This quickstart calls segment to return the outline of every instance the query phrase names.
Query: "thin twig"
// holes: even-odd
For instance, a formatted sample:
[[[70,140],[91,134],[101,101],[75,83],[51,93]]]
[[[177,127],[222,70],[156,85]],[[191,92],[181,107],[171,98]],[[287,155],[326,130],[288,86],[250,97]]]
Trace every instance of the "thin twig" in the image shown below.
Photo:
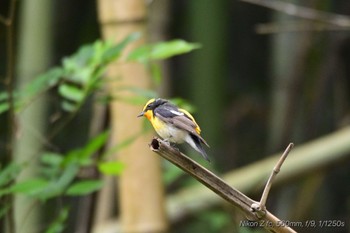
[[[281,23],[271,22],[273,23],[264,23],[258,24],[255,26],[255,30],[257,34],[271,34],[275,33],[294,32],[314,32],[335,31],[349,31],[350,27],[346,27],[335,25],[326,24],[326,23],[308,21],[304,20],[296,20],[294,21],[289,21]]]
[[[282,221],[268,211],[267,210],[265,216],[258,216],[255,211],[251,208],[252,204],[257,203],[239,191],[230,186],[223,180],[210,171],[166,143],[159,139],[154,138],[150,145],[150,149],[175,165],[195,178],[207,187],[234,206],[240,210],[245,213],[249,220],[261,222],[261,226],[270,231],[278,233],[281,232],[295,232],[294,230],[287,226],[279,224]],[[270,224],[263,224],[268,222]]]
[[[270,175],[270,176],[266,184],[262,195],[259,203],[253,203],[255,204],[251,207],[254,209],[259,213],[260,211],[260,214],[264,212],[266,209],[266,203],[269,193],[270,190],[272,186],[272,184],[275,178],[279,172],[284,162],[294,145],[293,143],[290,143],[278,161]]]
[[[4,83],[8,94],[9,111],[8,112],[8,134],[7,132],[8,141],[6,147],[6,156],[4,159],[5,164],[10,163],[13,159],[13,151],[14,135],[16,130],[15,123],[15,110],[13,96],[14,74],[14,52],[14,24],[16,8],[16,0],[11,0],[9,7],[7,19],[2,17],[1,21],[5,24],[6,28],[6,42],[7,46],[6,51],[6,58],[7,62],[6,71],[6,75]],[[9,233],[13,233],[17,230],[15,229],[14,210],[13,206],[14,198],[12,194],[8,194],[0,202],[11,203],[11,206],[8,211],[5,217],[6,220],[4,220]]]
[[[4,24],[6,27],[9,23],[9,22],[7,18],[1,15],[0,16],[0,23]]]
[[[350,27],[350,17],[343,15],[321,11],[314,9],[306,7],[300,6],[290,3],[277,0],[241,0],[241,1],[257,5],[288,14],[294,16],[311,20],[313,20],[330,24],[343,27]]]
[[[8,132],[8,138],[7,149],[6,164],[13,160],[12,159],[13,137],[15,132],[15,110],[13,96],[14,74],[14,21],[16,5],[16,0],[11,0],[9,10],[9,15],[7,19],[6,30],[6,41],[7,45],[6,50],[6,59],[7,61],[5,82],[4,82],[8,96],[9,109],[8,114],[8,123],[9,127]]]

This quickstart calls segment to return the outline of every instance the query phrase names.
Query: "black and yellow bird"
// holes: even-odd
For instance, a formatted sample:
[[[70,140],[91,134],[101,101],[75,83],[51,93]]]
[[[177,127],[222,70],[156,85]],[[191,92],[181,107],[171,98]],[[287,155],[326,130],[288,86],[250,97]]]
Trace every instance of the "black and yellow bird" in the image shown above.
[[[156,99],[151,99],[147,102],[142,111],[137,117],[145,116],[151,123],[158,135],[166,141],[178,144],[186,142],[197,151],[208,161],[210,161],[202,145],[203,144],[209,147],[206,141],[200,136],[201,130],[192,115],[187,111],[183,109],[179,108],[165,99],[158,98]]]

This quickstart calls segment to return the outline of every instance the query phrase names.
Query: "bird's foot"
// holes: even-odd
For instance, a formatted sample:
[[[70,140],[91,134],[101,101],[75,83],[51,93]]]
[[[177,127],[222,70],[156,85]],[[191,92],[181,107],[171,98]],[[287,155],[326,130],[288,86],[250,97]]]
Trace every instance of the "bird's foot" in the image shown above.
[[[171,143],[169,139],[163,139],[163,142],[169,146],[170,146],[180,152],[179,148],[176,147],[176,143]]]
[[[163,139],[163,142],[169,146],[171,146],[171,144],[169,140],[170,139]]]

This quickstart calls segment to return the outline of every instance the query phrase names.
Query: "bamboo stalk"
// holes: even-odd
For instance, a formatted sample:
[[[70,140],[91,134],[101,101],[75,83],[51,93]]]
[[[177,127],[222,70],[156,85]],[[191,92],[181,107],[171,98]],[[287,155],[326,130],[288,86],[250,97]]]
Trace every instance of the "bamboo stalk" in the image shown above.
[[[51,51],[52,47],[51,28],[52,16],[51,11],[53,3],[50,1],[38,0],[32,1],[24,1],[20,6],[20,24],[17,58],[16,74],[17,82],[16,86],[19,90],[29,83],[38,75],[49,67],[52,55]],[[45,133],[47,125],[45,120],[47,115],[48,105],[47,97],[43,93],[41,97],[32,102],[31,105],[24,109],[20,114],[16,115],[17,129],[17,133],[14,137],[15,141],[13,146],[14,160],[19,164],[27,164],[17,177],[16,182],[20,182],[37,176],[39,172],[40,164],[39,160],[33,159],[34,155],[38,153],[46,142]],[[16,195],[14,200],[15,222],[15,232],[25,232],[32,233],[40,231],[45,222],[43,218],[45,212],[44,208],[36,204],[33,198],[22,195]]]
[[[125,164],[125,168],[118,181],[122,232],[162,232],[167,230],[167,224],[164,202],[164,198],[161,175],[160,162],[159,158],[152,155],[152,152],[146,150],[140,155],[140,149],[146,146],[150,134],[142,134],[131,145],[119,152],[118,159]],[[119,41],[134,32],[142,32],[142,38],[128,47],[125,53],[138,46],[145,43],[146,39],[146,24],[147,12],[145,0],[99,0],[99,15],[102,26],[104,38]],[[143,64],[135,63],[121,63],[110,66],[108,76],[114,78],[114,81],[108,85],[109,91],[112,96],[133,97],[133,93],[117,91],[124,87],[131,87],[148,88],[150,85],[150,78],[148,73]],[[112,136],[112,144],[122,141],[134,135],[140,134],[142,127],[142,121],[136,119],[137,114],[141,111],[140,107],[118,100],[110,104]]]

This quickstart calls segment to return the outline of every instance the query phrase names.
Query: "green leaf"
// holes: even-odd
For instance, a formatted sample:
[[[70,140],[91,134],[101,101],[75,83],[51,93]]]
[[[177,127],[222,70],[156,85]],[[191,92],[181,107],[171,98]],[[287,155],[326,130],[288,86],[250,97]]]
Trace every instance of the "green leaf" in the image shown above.
[[[73,112],[78,109],[79,106],[78,105],[67,101],[63,101],[61,104],[62,109],[65,111],[69,112]]]
[[[73,56],[69,57],[66,57],[62,59],[62,65],[64,72],[64,76],[68,76],[73,73],[74,73],[74,71],[78,69],[77,65],[73,58],[72,58]]]
[[[160,85],[162,80],[162,71],[159,64],[155,63],[152,63],[151,66],[151,76],[153,80],[156,85]]]
[[[77,70],[74,71],[74,73],[66,77],[66,80],[82,85],[89,85],[90,82],[93,76],[94,71],[95,67],[88,66],[86,67],[82,67]]]
[[[76,164],[82,166],[90,165],[92,162],[91,156],[99,150],[106,142],[109,136],[109,132],[108,130],[104,132],[103,132],[90,140],[83,148],[69,151],[64,157],[64,159],[62,163],[63,166],[67,166],[70,164]]]
[[[103,184],[103,181],[99,180],[86,180],[88,181],[83,181],[75,183],[69,187],[67,191],[66,192],[67,195],[75,196],[80,195],[84,195],[89,194],[98,190],[102,188]]]
[[[62,188],[62,189],[66,188],[69,184],[69,183],[73,181],[76,175],[78,174],[79,170],[79,166],[75,164],[69,164],[65,169],[62,175],[61,176],[58,180],[56,184],[57,186]]]
[[[5,112],[8,111],[9,107],[8,98],[8,93],[6,92],[0,92],[0,102],[1,100],[0,107],[0,114]]]
[[[4,113],[4,112],[8,111],[9,107],[9,105],[6,101],[6,103],[1,103],[0,106],[0,114]]]
[[[61,96],[71,101],[77,102],[81,102],[84,98],[85,96],[84,91],[77,87],[69,84],[62,84],[61,86],[60,84],[58,91]]]
[[[37,77],[26,86],[23,89],[20,93],[21,93],[20,98],[21,96],[21,102],[25,102],[29,101],[36,96],[41,93],[42,93],[52,87],[56,86],[62,77],[64,72],[63,68],[58,67],[54,67],[45,73],[40,75]]]
[[[35,196],[40,199],[44,200],[61,195],[64,192],[74,179],[78,173],[80,167],[75,163],[71,163],[73,164],[68,164],[63,171],[61,175],[57,178],[51,181],[48,184],[43,190],[36,195]]]
[[[9,163],[5,168],[0,171],[0,187],[5,185],[16,178],[16,177],[19,173],[21,169],[21,166],[15,163]]]
[[[83,166],[90,165],[92,161],[91,158],[83,156],[82,155],[82,149],[76,149],[68,152],[64,157],[62,164],[63,167],[66,167],[70,165]]]
[[[99,49],[103,46],[101,46],[103,42],[99,40],[98,40],[94,42],[95,43],[85,45],[79,49],[77,53],[70,57],[75,60],[73,61],[75,62],[78,69],[84,67],[88,67],[91,65],[91,61],[93,57],[100,53]]]
[[[128,36],[121,42],[105,51],[103,55],[102,60],[104,62],[109,62],[114,60],[119,57],[124,48],[130,43],[140,38],[141,33],[135,32],[137,33],[133,33]]]
[[[32,179],[16,183],[8,189],[9,193],[20,193],[30,195],[34,195],[38,193],[44,189],[47,186],[48,182],[48,181],[42,178],[34,178]]]
[[[145,46],[141,46],[135,49],[130,53],[129,54],[127,58],[127,61],[135,61],[139,62],[144,63],[149,60],[151,60],[151,55],[152,49],[150,45],[143,45]]]
[[[41,157],[41,162],[45,164],[53,166],[57,166],[61,165],[61,164],[63,160],[64,159],[62,154],[60,154],[49,152],[45,152]]]
[[[190,43],[183,40],[182,40],[176,39],[178,40],[174,40],[166,42],[159,43],[154,46],[152,50],[152,56],[151,58],[155,60],[164,59],[177,55],[187,53],[195,49],[197,49],[201,47],[201,45],[197,43]]]
[[[166,42],[162,42],[152,45],[147,45],[141,46],[137,48],[130,53],[127,58],[127,60],[132,61],[145,62],[149,60],[159,60],[169,58],[173,56],[182,54],[187,53],[195,49],[201,48],[200,44],[196,43],[190,43],[183,40],[176,39],[178,40],[174,40]]]
[[[106,175],[120,175],[123,170],[124,170],[125,166],[123,163],[115,161],[110,161],[112,162],[101,162],[98,164],[98,168],[100,172]]]
[[[57,218],[53,221],[45,232],[46,233],[62,233],[65,228],[65,224],[64,224],[68,217],[69,213],[69,209],[70,208],[66,207],[62,209],[61,210]]]
[[[103,146],[104,146],[109,136],[109,132],[110,133],[107,129],[107,131],[103,132],[89,141],[87,145],[83,148],[82,147],[81,152],[79,156],[82,158],[87,158],[91,156],[95,153]]]
[[[9,110],[10,106],[8,97],[8,93],[6,92],[0,92],[0,114],[1,114]],[[12,93],[13,97],[13,101],[15,106],[13,107],[16,107],[17,103],[16,103],[18,95],[16,93]]]

